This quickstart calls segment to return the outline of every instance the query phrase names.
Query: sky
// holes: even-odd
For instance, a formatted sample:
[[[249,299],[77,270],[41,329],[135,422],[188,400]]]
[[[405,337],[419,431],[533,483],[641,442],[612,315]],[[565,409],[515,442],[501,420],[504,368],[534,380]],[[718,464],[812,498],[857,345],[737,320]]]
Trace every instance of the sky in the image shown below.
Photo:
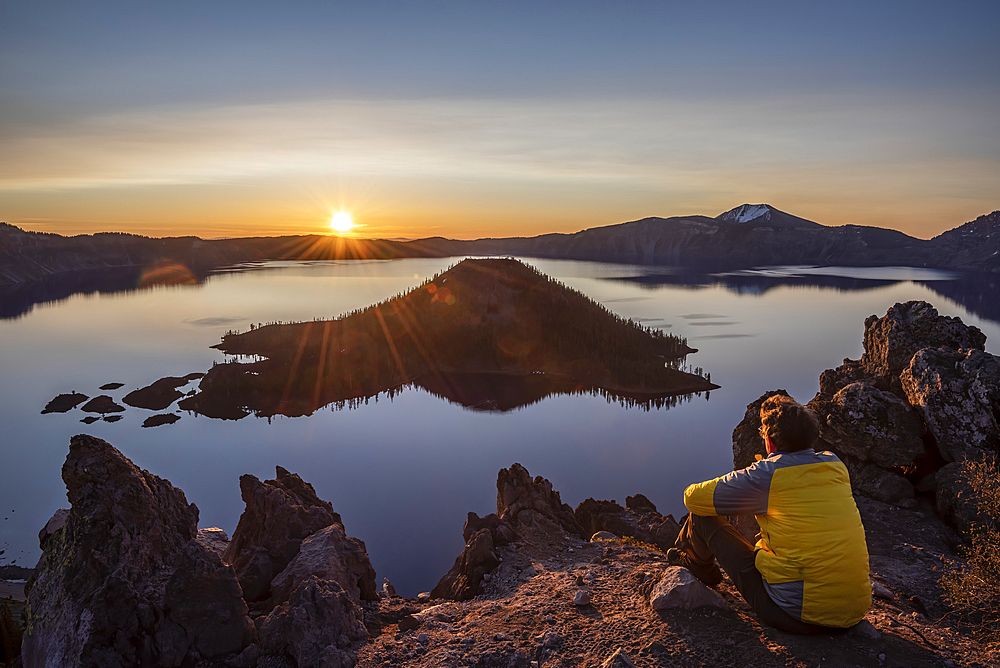
[[[651,216],[716,215],[743,203],[762,203],[828,225],[858,224],[888,227],[926,239],[1000,207],[1000,1],[689,2],[489,1],[439,2],[197,2],[0,0],[0,220],[31,230],[68,234],[121,231],[158,236],[195,234],[204,238],[327,232],[334,212],[349,212],[359,236],[388,238],[521,236],[578,230]]]

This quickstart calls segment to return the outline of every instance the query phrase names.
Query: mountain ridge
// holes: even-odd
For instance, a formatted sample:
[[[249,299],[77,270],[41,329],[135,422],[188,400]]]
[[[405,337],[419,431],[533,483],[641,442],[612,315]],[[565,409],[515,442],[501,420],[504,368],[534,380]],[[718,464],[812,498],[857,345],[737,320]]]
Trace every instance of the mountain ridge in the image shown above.
[[[205,240],[192,236],[154,238],[126,233],[100,233],[67,237],[52,233],[29,232],[8,223],[0,223],[0,286],[24,283],[62,272],[117,267],[151,268],[158,263],[172,262],[194,279],[222,266],[264,260],[386,259],[470,255],[500,255],[691,267],[707,270],[723,270],[787,264],[862,266],[894,265],[991,272],[1000,272],[1000,209],[924,241],[897,230],[861,225],[826,226],[779,210],[768,204],[743,204],[713,218],[700,215],[645,218],[586,229],[573,233],[548,233],[536,236],[458,240],[436,237],[405,241],[313,235]]]

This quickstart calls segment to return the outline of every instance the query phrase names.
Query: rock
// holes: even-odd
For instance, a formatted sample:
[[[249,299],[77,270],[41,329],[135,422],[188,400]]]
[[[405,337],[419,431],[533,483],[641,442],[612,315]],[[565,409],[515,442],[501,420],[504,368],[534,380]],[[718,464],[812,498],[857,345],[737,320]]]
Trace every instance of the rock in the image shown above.
[[[215,553],[221,558],[229,544],[229,538],[226,532],[220,528],[216,527],[198,529],[195,540],[204,547]]]
[[[39,532],[38,536],[39,540],[39,547],[44,550],[47,539],[64,526],[69,513],[69,509],[62,508],[55,511],[53,515]]]
[[[660,611],[668,609],[678,609],[693,610],[699,607],[706,606],[728,609],[728,605],[718,593],[708,588],[696,578],[685,568],[678,566],[671,566],[666,569],[661,579],[653,588],[650,593],[650,603],[654,610]]]
[[[164,377],[149,385],[126,394],[123,398],[123,402],[130,406],[157,411],[163,410],[185,394],[175,389],[188,383],[189,379],[185,377]]]
[[[493,513],[481,518],[474,512],[470,512],[463,528],[463,537],[467,544],[477,532],[484,528],[489,528],[494,546],[499,547],[514,542],[516,538],[516,534],[511,526]]]
[[[860,363],[866,375],[886,383],[885,389],[899,389],[899,374],[910,365],[910,361],[917,351],[929,347],[940,347],[984,350],[986,337],[978,328],[966,325],[958,318],[940,316],[934,307],[922,300],[893,305],[882,319],[872,315],[865,321],[864,350]]]
[[[259,601],[268,598],[271,579],[283,570],[296,555],[303,540],[319,530],[336,523],[343,526],[340,516],[333,509],[331,504],[318,498],[312,486],[281,467],[276,467],[276,478],[262,482],[253,475],[240,476],[241,496],[246,505],[223,559],[234,566],[247,601]]]
[[[886,503],[897,504],[903,501],[914,497],[914,487],[905,477],[894,471],[887,470],[873,464],[861,462],[846,456],[843,460],[849,472],[852,488],[855,492]]]
[[[93,416],[88,416],[80,420],[82,422],[89,425],[100,420],[100,418]]]
[[[623,508],[614,501],[598,501],[590,498],[578,505],[574,512],[575,517],[584,530],[586,535],[592,535],[602,531],[609,532],[617,536],[629,536],[642,542],[654,545],[663,551],[673,546],[680,527],[671,515],[663,516],[657,512],[655,506],[645,498],[629,497],[632,501],[631,507]]]
[[[601,664],[601,668],[635,668],[635,664],[621,648],[619,648]]]
[[[62,473],[71,505],[63,527],[48,536],[29,595],[31,633],[25,639],[22,655],[26,668],[36,666],[110,666],[158,665],[172,668],[201,657],[242,650],[253,633],[233,570],[195,540],[198,508],[187,502],[183,492],[165,480],[141,470],[108,443],[85,435],[73,437]]]
[[[590,539],[591,542],[611,540],[615,540],[619,537],[610,532],[606,531],[598,531],[593,534]]]
[[[121,420],[123,416],[119,415],[106,415],[101,419],[106,422],[113,423]]]
[[[398,621],[398,627],[399,631],[404,632],[418,628],[422,622],[422,620],[411,614],[407,614]]]
[[[895,595],[889,589],[877,582],[872,581],[872,593],[874,597],[890,600],[894,599]]]
[[[40,414],[57,413],[63,413],[67,412],[88,399],[88,395],[73,392],[69,394],[60,394],[46,404]]]
[[[828,369],[822,372],[819,379],[819,394],[831,397],[844,387],[850,384],[865,379],[865,372],[859,360],[844,359],[842,365],[835,369]]]
[[[438,583],[430,593],[431,597],[460,601],[469,600],[477,595],[484,575],[499,566],[500,562],[495,553],[491,534],[489,528],[483,528],[476,533],[456,560],[452,568]]]
[[[149,428],[169,424],[173,424],[181,419],[179,415],[169,414],[159,414],[146,418],[141,425],[144,428]]]
[[[920,418],[909,405],[891,393],[877,389],[871,382],[853,382],[843,387],[828,401],[822,400],[822,394],[807,404],[821,419],[821,439],[842,459],[849,456],[863,462],[869,461],[883,468],[906,466],[925,454]]]
[[[167,584],[165,602],[169,620],[184,630],[186,643],[203,657],[209,658],[241,651],[255,638],[255,626],[247,615],[248,610],[231,566],[223,564],[218,553],[206,547],[197,538],[186,545],[177,568]]]
[[[92,399],[82,406],[83,411],[103,414],[124,411],[125,407],[118,405],[109,395],[101,395]]]
[[[592,600],[591,593],[585,589],[580,589],[575,592],[573,599],[573,604],[576,606],[589,606]]]
[[[105,391],[109,391],[118,389],[124,386],[124,383],[116,382],[111,382],[100,386],[99,389]]]
[[[383,598],[387,598],[396,597],[397,594],[393,586],[387,577],[383,579],[383,585],[379,592],[379,596]]]
[[[557,523],[566,531],[585,539],[589,534],[578,523],[570,506],[561,502],[559,493],[553,490],[552,485],[549,481],[539,476],[532,479],[526,469],[516,462],[508,469],[501,469],[498,474],[497,487],[498,491],[497,504],[497,516],[513,525],[518,524],[518,514],[525,510],[533,510]]]
[[[259,637],[262,650],[268,654],[285,654],[293,658],[297,665],[319,668],[340,668],[354,664],[349,651],[351,642],[366,640],[369,636],[363,622],[363,612],[336,580],[323,580],[311,575],[296,586],[286,602],[276,608],[259,623]]]
[[[861,637],[869,640],[876,641],[881,638],[881,634],[867,619],[863,619],[850,629],[849,634]]]
[[[356,605],[362,600],[377,600],[376,574],[370,563],[365,544],[359,539],[346,536],[342,524],[332,524],[305,539],[301,544],[298,555],[271,581],[272,603],[278,604],[287,600],[293,589],[308,578],[314,576],[322,580],[335,580]]]
[[[1000,428],[997,423],[1000,412],[1000,359],[980,350],[957,350],[940,347],[923,349],[913,355],[910,363],[900,376],[901,385],[910,403],[923,418],[936,441],[942,457],[947,461],[960,460],[984,451],[995,455],[1000,449]]]
[[[941,519],[962,534],[968,536],[971,532],[974,525],[983,526],[991,526],[994,521],[988,516],[980,512],[979,502],[975,493],[966,476],[961,462],[954,462],[939,469],[935,476],[937,487],[935,495],[936,510]]]
[[[738,470],[748,467],[757,460],[756,455],[766,456],[765,446],[760,434],[761,421],[760,414],[761,405],[770,397],[776,395],[789,396],[785,390],[776,390],[767,392],[747,406],[744,417],[734,430],[732,435],[733,445],[733,456],[734,470]]]

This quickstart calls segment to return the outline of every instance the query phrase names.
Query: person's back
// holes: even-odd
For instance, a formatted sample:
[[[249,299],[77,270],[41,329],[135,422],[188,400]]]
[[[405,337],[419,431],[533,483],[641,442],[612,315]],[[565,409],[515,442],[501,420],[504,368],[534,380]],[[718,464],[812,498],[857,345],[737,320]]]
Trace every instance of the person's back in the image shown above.
[[[691,554],[686,562],[675,549],[672,560],[704,574],[712,561],[706,554],[715,555],[744,596],[767,623],[795,632],[822,630],[811,626],[845,628],[862,620],[871,604],[868,558],[864,529],[852,495],[847,467],[831,452],[815,452],[812,448],[819,430],[810,411],[786,397],[771,397],[762,408],[762,430],[769,456],[742,470],[688,487],[684,501],[691,513],[677,544]],[[754,513],[761,528],[761,538],[753,548],[727,523],[714,516]],[[756,567],[746,583],[732,572],[744,568],[750,562]],[[751,601],[761,584],[767,595],[761,610]],[[800,625],[784,620],[782,615],[763,611],[773,603]],[[690,545],[704,539],[699,548]]]

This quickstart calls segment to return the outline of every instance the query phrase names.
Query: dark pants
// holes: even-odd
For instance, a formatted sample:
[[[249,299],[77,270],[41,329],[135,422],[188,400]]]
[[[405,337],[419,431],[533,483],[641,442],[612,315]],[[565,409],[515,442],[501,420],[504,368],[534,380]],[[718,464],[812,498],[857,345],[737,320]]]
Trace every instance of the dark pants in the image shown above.
[[[769,626],[788,633],[801,634],[834,633],[844,630],[811,624],[794,618],[774,602],[766,591],[761,574],[755,567],[755,548],[723,517],[688,514],[674,545],[699,561],[710,564],[713,558],[717,560],[720,566],[729,576],[744,599],[763,622]]]

